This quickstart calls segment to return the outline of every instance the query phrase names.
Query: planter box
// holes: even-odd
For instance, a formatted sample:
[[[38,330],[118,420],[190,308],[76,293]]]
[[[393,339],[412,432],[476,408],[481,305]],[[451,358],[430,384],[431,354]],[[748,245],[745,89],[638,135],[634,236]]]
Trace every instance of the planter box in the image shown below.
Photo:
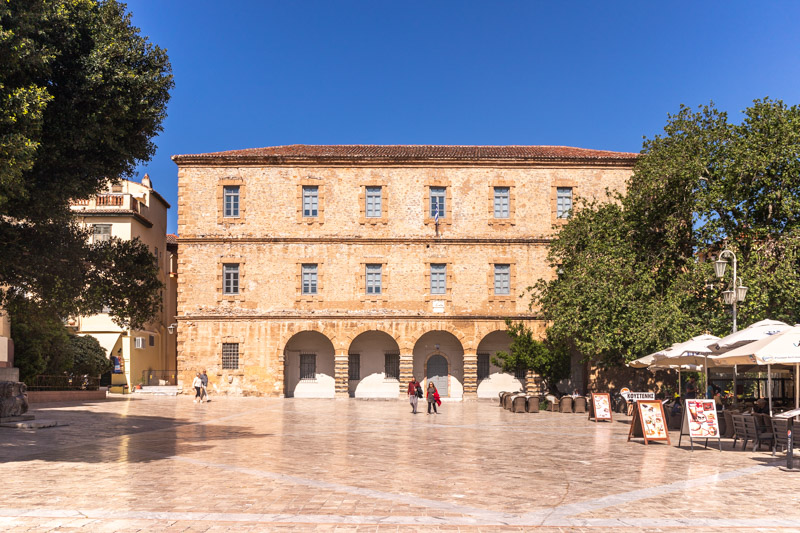
[[[97,391],[27,391],[28,403],[63,402],[76,402],[106,399],[106,390],[99,390]]]

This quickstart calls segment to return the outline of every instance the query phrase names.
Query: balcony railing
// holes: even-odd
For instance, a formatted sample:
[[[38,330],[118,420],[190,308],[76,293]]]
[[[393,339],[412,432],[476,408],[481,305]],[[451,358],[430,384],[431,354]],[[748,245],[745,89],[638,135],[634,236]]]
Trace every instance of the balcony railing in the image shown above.
[[[95,209],[123,209],[146,215],[147,206],[139,203],[133,195],[120,193],[104,193],[89,199],[77,200],[72,201],[72,207]]]

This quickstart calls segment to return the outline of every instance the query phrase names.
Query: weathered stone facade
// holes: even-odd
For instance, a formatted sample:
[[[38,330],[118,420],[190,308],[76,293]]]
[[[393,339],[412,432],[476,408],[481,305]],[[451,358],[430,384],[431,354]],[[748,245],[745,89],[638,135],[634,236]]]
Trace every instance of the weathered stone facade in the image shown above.
[[[508,345],[504,319],[526,320],[540,335],[545,327],[529,309],[525,289],[553,273],[546,259],[548,242],[564,219],[557,216],[559,188],[574,197],[601,197],[606,189],[623,189],[636,156],[632,154],[552,147],[458,147],[292,146],[173,157],[179,167],[179,217],[178,362],[181,386],[189,390],[195,371],[208,368],[212,391],[239,395],[401,397],[411,376],[424,379],[432,372],[447,373],[440,386],[449,398],[484,396],[522,384],[481,359]],[[224,266],[236,268],[236,291],[225,295]],[[441,294],[431,294],[433,265],[446,274]],[[303,264],[314,268],[314,292],[303,289]],[[379,272],[378,293],[368,293],[367,267]],[[304,189],[313,192],[315,214],[304,213]],[[367,212],[367,191],[379,197],[378,211]],[[226,192],[235,191],[237,210],[226,212]],[[442,212],[433,209],[431,194],[443,193]],[[223,364],[223,344],[237,355]],[[500,211],[494,210],[498,193],[508,198]],[[399,358],[399,377],[393,368]]]

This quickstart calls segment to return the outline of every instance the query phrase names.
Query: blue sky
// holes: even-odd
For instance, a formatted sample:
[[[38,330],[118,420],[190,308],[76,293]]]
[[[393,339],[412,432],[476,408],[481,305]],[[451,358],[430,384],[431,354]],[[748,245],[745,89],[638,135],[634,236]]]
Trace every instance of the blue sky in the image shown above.
[[[543,144],[639,152],[643,137],[656,135],[682,102],[693,107],[713,101],[736,120],[754,98],[773,97],[792,105],[800,103],[800,2],[655,2],[357,1],[132,0],[127,3],[135,25],[156,44],[168,50],[176,82],[155,157],[138,168],[138,178],[149,172],[156,189],[170,201],[169,232],[177,230],[177,170],[170,155],[289,144]]]

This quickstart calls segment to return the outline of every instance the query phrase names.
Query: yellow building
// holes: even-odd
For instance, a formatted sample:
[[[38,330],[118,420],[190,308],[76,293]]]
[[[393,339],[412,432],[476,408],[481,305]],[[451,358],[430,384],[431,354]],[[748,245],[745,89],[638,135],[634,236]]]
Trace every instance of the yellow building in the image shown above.
[[[504,319],[524,320],[540,335],[545,325],[529,309],[525,288],[553,274],[545,256],[557,226],[566,220],[577,197],[599,198],[607,189],[622,190],[632,170],[636,154],[547,146],[312,146],[296,145],[172,157],[179,168],[179,226],[178,350],[179,386],[188,391],[195,371],[208,368],[212,390],[228,394],[315,397],[403,398],[410,377],[434,381],[445,398],[496,397],[498,390],[517,390],[526,376],[505,375],[491,363],[491,355],[509,345]]]
[[[175,328],[169,326],[175,322],[177,286],[177,245],[174,235],[167,242],[167,211],[170,206],[152,187],[149,176],[145,175],[141,183],[125,180],[109,184],[107,190],[88,200],[75,202],[71,207],[79,222],[90,229],[92,241],[106,240],[115,237],[125,240],[139,238],[150,250],[158,261],[160,282],[164,283],[162,309],[158,317],[142,330],[131,331],[115,324],[107,313],[70,319],[69,325],[79,334],[87,334],[95,337],[115,363],[115,370],[112,374],[112,384],[131,391],[138,385],[167,385],[176,383],[176,341]]]

